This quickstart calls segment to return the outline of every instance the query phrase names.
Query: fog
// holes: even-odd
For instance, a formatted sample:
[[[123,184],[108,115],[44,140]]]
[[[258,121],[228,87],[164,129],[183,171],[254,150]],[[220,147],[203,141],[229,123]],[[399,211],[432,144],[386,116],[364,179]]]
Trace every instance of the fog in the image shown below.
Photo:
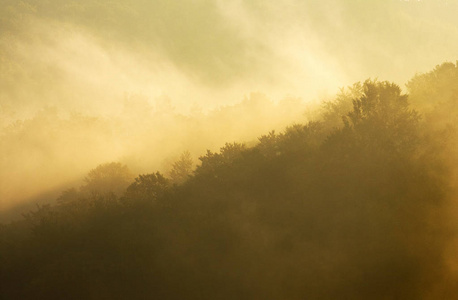
[[[458,5],[456,1],[328,1],[322,2],[289,0],[281,3],[258,1],[182,1],[178,4],[167,1],[78,1],[72,2],[50,1],[43,2],[2,0],[0,16],[0,195],[2,212],[45,194],[76,183],[91,169],[102,163],[120,160],[137,173],[160,169],[166,172],[183,151],[189,150],[195,159],[207,149],[217,149],[227,141],[255,142],[257,136],[274,129],[281,130],[288,124],[307,121],[319,101],[331,99],[340,88],[368,78],[388,79],[402,85],[417,72],[426,72],[443,61],[456,59],[458,26],[455,14]]]
[[[0,291],[10,299],[449,299],[458,293],[458,89],[458,0],[330,0],[326,1],[194,0],[176,2],[163,0],[92,0],[70,1],[0,0],[0,247]]]

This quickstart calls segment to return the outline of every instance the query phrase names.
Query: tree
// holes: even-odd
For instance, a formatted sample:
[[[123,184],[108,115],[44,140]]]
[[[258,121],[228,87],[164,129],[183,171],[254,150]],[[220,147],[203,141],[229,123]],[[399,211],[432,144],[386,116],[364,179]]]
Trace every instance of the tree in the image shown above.
[[[169,187],[169,180],[162,175],[158,172],[150,174],[139,175],[131,185],[127,189],[124,198],[125,201],[130,202],[153,202],[162,196],[166,191]]]
[[[321,108],[321,120],[326,127],[331,130],[337,128],[339,128],[343,125],[342,122],[343,117],[347,115],[351,111],[353,107],[353,100],[358,99],[363,96],[364,91],[363,86],[360,81],[350,86],[346,88],[341,88],[335,99],[332,101],[324,101]]]
[[[411,79],[407,84],[407,86],[412,104],[424,115],[429,126],[436,130],[448,130],[452,128],[456,130],[458,122],[458,60],[456,64],[450,63],[443,63],[430,72],[423,74],[418,74]]]
[[[413,104],[423,111],[427,112],[437,107],[446,105],[453,102],[457,103],[458,97],[458,61],[454,64],[449,62],[438,65],[432,71],[422,74],[417,74],[406,84]]]
[[[170,176],[172,183],[177,184],[181,184],[185,182],[189,177],[191,174],[193,170],[193,161],[191,155],[189,151],[185,151],[180,157],[181,158],[172,165],[172,169],[170,172]]]
[[[111,193],[117,196],[122,195],[131,182],[133,177],[127,166],[120,163],[112,162],[110,163],[102,164],[90,171],[84,179],[84,184],[80,187],[81,192],[85,193],[91,196],[104,196]]]
[[[214,173],[219,169],[224,166],[228,166],[239,158],[240,158],[243,151],[246,150],[246,146],[243,144],[237,143],[226,143],[224,147],[220,148],[220,153],[214,153],[208,149],[206,155],[198,158],[203,163],[195,170],[196,174],[210,174]]]
[[[352,131],[356,142],[360,145],[364,145],[370,148],[376,148],[400,152],[414,148],[417,139],[419,116],[417,112],[409,107],[407,95],[401,93],[400,87],[395,84],[386,81],[382,82],[367,80],[363,86],[363,95],[359,98],[353,100],[353,109],[343,118],[344,122],[344,131]]]

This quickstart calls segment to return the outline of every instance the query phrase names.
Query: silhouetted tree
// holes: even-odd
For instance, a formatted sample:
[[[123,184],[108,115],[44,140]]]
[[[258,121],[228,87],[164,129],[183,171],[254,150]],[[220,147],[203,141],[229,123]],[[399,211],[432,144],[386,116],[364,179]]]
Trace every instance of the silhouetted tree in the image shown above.
[[[158,172],[152,174],[140,175],[135,180],[127,189],[125,195],[125,201],[144,202],[149,202],[153,203],[163,196],[166,191],[170,186],[169,180],[162,175]]]
[[[180,159],[173,164],[170,172],[170,176],[172,183],[177,184],[181,184],[187,180],[192,173],[193,169],[193,161],[191,155],[189,151],[185,151],[180,157]]]
[[[92,196],[103,196],[109,193],[119,196],[123,194],[133,178],[127,166],[120,163],[113,162],[100,165],[94,169],[90,171],[84,179],[84,184],[80,187],[81,192],[85,193]]]

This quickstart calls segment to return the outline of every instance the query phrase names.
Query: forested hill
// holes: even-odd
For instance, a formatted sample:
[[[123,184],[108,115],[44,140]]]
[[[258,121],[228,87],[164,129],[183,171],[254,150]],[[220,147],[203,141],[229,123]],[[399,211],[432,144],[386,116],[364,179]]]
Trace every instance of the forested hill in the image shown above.
[[[116,163],[102,165],[90,172],[80,188],[65,191],[53,206],[42,206],[27,214],[23,220],[1,227],[0,236],[1,299],[452,299],[458,292],[453,251],[456,230],[450,210],[456,200],[453,183],[458,155],[456,146],[458,66],[447,62],[426,74],[418,74],[408,84],[410,98],[394,83],[368,80],[345,90],[332,102],[325,103],[320,117],[310,123],[292,125],[281,133],[270,132],[260,137],[257,145],[250,147],[236,143],[228,143],[217,153],[209,151],[200,158],[201,164],[194,170],[188,153],[175,163],[169,177],[157,172],[138,176],[133,182],[126,166]]]

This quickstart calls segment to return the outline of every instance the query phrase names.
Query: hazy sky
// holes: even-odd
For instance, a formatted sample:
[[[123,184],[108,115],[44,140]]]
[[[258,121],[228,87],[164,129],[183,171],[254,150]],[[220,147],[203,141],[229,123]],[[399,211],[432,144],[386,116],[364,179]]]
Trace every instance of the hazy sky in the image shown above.
[[[262,0],[230,1],[205,0],[189,1],[144,0],[122,1],[95,0],[71,1],[18,1],[2,0],[0,47],[1,60],[1,102],[19,110],[51,104],[81,111],[109,112],[119,107],[125,94],[143,94],[153,101],[156,97],[167,95],[178,109],[185,111],[196,104],[206,108],[239,101],[250,92],[264,92],[277,100],[290,94],[307,100],[325,94],[332,94],[340,87],[371,77],[395,81],[402,85],[417,72],[427,71],[445,60],[455,61],[458,48],[458,1],[448,0],[423,0],[419,1],[377,0],[368,1],[346,0],[308,1],[303,0],[269,1]]]

